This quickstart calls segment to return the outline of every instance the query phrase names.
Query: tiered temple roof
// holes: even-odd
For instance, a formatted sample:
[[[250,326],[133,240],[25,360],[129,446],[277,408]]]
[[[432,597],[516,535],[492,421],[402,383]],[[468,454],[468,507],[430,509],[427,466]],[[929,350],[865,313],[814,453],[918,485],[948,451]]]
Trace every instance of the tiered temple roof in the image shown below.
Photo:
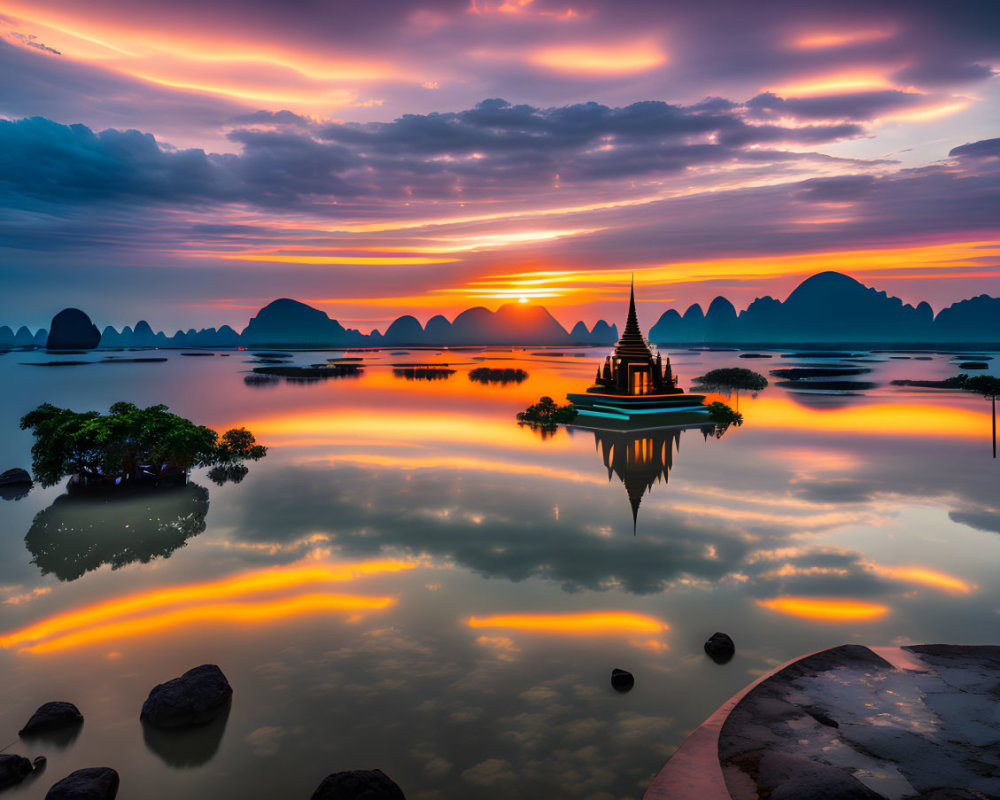
[[[614,354],[607,357],[602,368],[598,369],[595,384],[586,391],[590,393],[626,396],[649,396],[682,394],[682,390],[677,388],[668,357],[664,363],[659,353],[654,357],[649,345],[641,332],[636,314],[633,282],[630,294],[629,310],[623,333],[615,347]]]

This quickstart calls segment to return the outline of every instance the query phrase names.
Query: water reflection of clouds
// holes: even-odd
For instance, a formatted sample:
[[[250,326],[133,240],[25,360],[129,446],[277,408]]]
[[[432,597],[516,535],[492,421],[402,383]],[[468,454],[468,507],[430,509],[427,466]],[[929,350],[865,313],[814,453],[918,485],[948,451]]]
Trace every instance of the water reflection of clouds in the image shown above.
[[[361,460],[348,467],[337,463],[327,470],[314,463],[294,468],[264,485],[251,498],[237,536],[259,546],[286,538],[296,541],[307,533],[329,536],[340,555],[369,555],[388,549],[459,565],[488,576],[518,581],[531,577],[547,578],[570,592],[623,590],[637,595],[661,591],[672,585],[704,586],[741,583],[744,596],[758,600],[803,596],[867,600],[881,597],[896,602],[915,588],[959,596],[976,590],[972,580],[917,563],[885,563],[857,549],[810,541],[819,534],[828,538],[843,530],[889,529],[894,525],[900,498],[813,502],[797,490],[757,494],[744,490],[729,492],[718,487],[677,484],[675,498],[662,497],[645,512],[650,517],[638,539],[621,537],[622,508],[610,508],[600,495],[563,500],[558,521],[554,518],[546,481],[560,482],[558,474],[519,476],[512,473],[462,473],[429,467],[413,472],[366,468]],[[511,656],[501,643],[482,641],[483,649]],[[714,502],[702,504],[689,502],[699,495]],[[609,527],[620,535],[602,535]],[[506,632],[515,647],[522,644]]]

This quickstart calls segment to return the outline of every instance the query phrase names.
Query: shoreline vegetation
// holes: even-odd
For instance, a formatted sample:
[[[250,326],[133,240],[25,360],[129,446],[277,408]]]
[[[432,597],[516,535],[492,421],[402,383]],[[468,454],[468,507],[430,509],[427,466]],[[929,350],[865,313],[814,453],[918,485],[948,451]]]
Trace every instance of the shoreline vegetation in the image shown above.
[[[517,413],[517,421],[522,424],[527,424],[533,427],[551,429],[561,424],[572,422],[579,415],[576,409],[571,403],[560,407],[551,397],[543,396],[538,403],[530,405],[526,410]]]
[[[254,435],[245,428],[232,428],[220,435],[216,431],[169,412],[167,406],[160,404],[143,409],[129,402],[117,402],[103,415],[95,411],[77,412],[44,402],[20,419],[21,430],[31,430],[35,440],[31,449],[33,476],[43,486],[52,486],[69,476],[74,488],[105,489],[135,484],[166,485],[186,484],[189,470],[194,467],[212,467],[218,479],[238,481],[246,474],[243,462],[261,460],[267,453],[267,448],[256,443]]]

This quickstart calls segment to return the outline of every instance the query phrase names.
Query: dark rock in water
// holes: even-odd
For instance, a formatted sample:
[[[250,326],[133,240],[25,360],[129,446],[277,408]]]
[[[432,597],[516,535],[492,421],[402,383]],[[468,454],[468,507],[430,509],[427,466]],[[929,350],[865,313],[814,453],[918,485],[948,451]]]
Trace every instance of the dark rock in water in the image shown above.
[[[834,720],[822,712],[814,711],[808,711],[809,715],[813,717],[816,721],[825,726],[835,728],[839,728],[839,724]]]
[[[33,771],[31,762],[26,758],[22,756],[11,754],[0,754],[0,789],[15,785],[19,783]]]
[[[153,688],[143,706],[140,717],[143,722],[158,728],[177,728],[208,723],[228,708],[232,695],[232,688],[217,665],[202,665],[188,671],[181,676]]]
[[[634,686],[634,677],[629,671],[616,668],[612,670],[611,680],[611,684],[614,689],[622,693],[630,691]]]
[[[93,324],[87,314],[78,309],[70,308],[61,311],[53,318],[46,344],[46,348],[59,350],[76,349],[91,349],[97,347],[101,338],[101,334],[97,327]]]
[[[222,712],[207,724],[179,729],[168,729],[156,728],[148,724],[143,724],[143,739],[146,747],[171,767],[183,769],[202,766],[210,761],[216,754],[226,729],[231,706],[228,702]]]
[[[23,469],[19,468],[4,471],[0,476],[0,498],[7,500],[19,500],[26,496],[30,491],[33,485],[31,477],[29,473]]]
[[[714,662],[721,664],[726,663],[732,658],[735,653],[735,646],[731,637],[724,633],[716,632],[705,642],[704,647],[705,651]]]
[[[32,484],[32,479],[29,473],[25,470],[21,468],[16,468],[5,471],[0,475],[0,487]]]
[[[399,786],[379,769],[373,770],[357,770],[334,773],[325,778],[313,794],[311,800],[405,800],[405,796]]]
[[[77,770],[72,773],[52,786],[46,795],[44,800],[113,800],[117,796],[119,785],[119,775],[114,769],[106,767],[95,767]]]
[[[24,727],[19,732],[19,736],[27,738],[58,730],[77,727],[83,723],[84,719],[82,714],[73,703],[62,701],[52,701],[44,704],[36,710]]]

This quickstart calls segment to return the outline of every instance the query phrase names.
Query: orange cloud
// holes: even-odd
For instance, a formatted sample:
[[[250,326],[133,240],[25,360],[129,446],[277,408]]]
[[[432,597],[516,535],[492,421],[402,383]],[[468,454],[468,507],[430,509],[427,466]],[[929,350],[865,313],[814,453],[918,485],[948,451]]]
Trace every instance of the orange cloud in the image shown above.
[[[528,56],[529,63],[559,72],[586,77],[625,75],[648,71],[666,63],[667,57],[658,47],[648,42],[635,42],[627,44],[610,46],[604,44],[560,46],[541,49]]]

